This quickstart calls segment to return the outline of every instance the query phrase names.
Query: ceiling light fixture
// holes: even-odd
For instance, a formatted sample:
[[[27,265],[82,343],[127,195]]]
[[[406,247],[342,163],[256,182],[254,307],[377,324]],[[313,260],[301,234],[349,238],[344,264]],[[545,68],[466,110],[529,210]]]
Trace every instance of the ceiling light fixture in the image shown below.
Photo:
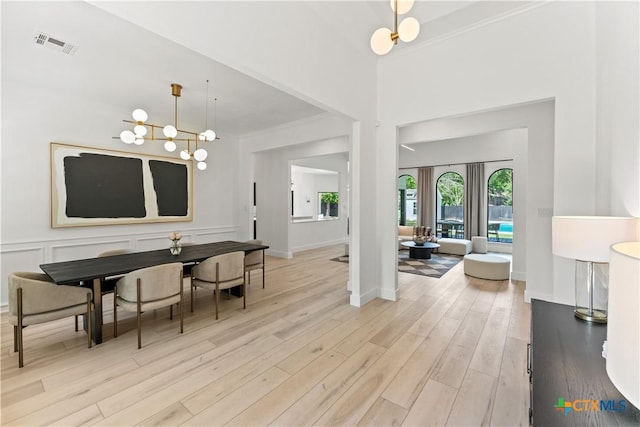
[[[401,148],[402,147],[406,149],[411,151],[415,151],[415,149],[404,144],[401,144]]]
[[[204,148],[200,147],[198,141],[208,142],[216,140],[216,134],[214,130],[208,129],[207,125],[208,107],[208,88],[209,80],[207,80],[207,102],[205,108],[205,126],[206,130],[201,132],[196,132],[180,129],[178,127],[177,105],[178,99],[181,95],[182,85],[175,83],[171,83],[171,93],[174,98],[174,124],[164,126],[147,123],[148,115],[144,110],[139,108],[134,110],[132,114],[133,120],[123,120],[123,122],[134,124],[133,131],[129,130],[123,131],[120,135],[120,139],[127,144],[143,145],[145,138],[152,141],[165,141],[164,146],[165,150],[169,152],[174,152],[177,148],[176,142],[187,142],[186,149],[180,150],[180,157],[184,160],[193,160],[197,162],[197,168],[200,170],[205,170],[207,166],[205,162],[208,154]],[[156,136],[155,129],[162,129],[162,136]],[[148,138],[148,128],[150,128],[151,132]],[[192,142],[194,150],[192,151]],[[177,137],[182,134],[180,138]]]
[[[405,18],[398,27],[398,14],[402,15],[408,12],[413,6],[414,0],[390,0],[391,7],[394,13],[394,28],[393,32],[389,29],[384,27],[377,30],[373,33],[370,43],[372,50],[379,55],[385,55],[392,49],[393,45],[397,45],[398,38],[404,42],[410,42],[416,39],[420,30],[420,25],[417,19],[412,17]]]

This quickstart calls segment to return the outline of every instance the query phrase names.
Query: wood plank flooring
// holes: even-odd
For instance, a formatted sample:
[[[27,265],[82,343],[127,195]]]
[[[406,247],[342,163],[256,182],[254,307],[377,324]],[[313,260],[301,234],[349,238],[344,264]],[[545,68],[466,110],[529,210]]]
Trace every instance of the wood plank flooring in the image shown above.
[[[491,425],[528,425],[528,380],[525,367],[531,307],[524,302],[522,282],[477,280],[464,275],[461,262],[440,279],[404,273],[399,274],[399,300],[394,302],[377,299],[361,308],[351,307],[346,286],[349,265],[329,260],[342,254],[343,244],[296,254],[292,260],[266,257],[266,289],[261,288],[260,271],[254,271],[244,311],[241,298],[221,296],[220,320],[215,321],[213,295],[198,289],[194,313],[185,312],[184,334],[179,334],[179,322],[169,320],[167,308],[143,314],[142,349],[137,350],[135,316],[119,311],[119,338],[112,337],[112,296],[105,296],[105,342],[88,350],[84,332],[74,332],[73,318],[25,328],[25,368],[18,369],[17,353],[13,352],[12,326],[1,316],[1,417],[1,425],[43,425],[231,425],[235,426],[364,425],[370,426]]]

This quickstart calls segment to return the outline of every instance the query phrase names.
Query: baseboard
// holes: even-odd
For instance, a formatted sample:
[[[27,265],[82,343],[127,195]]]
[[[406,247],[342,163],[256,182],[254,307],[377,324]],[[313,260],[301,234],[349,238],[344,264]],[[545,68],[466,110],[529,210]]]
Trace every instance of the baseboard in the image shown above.
[[[379,296],[378,289],[372,289],[366,293],[359,296],[355,295],[352,293],[350,297],[350,304],[357,307],[361,307],[365,305]]]
[[[294,258],[292,252],[280,251],[279,250],[267,249],[266,251],[265,249],[265,254],[271,256],[281,258],[290,259]]]
[[[526,273],[522,272],[518,272],[512,271],[511,274],[511,279],[513,280],[522,281],[526,282]]]
[[[389,289],[383,288],[380,292],[380,298],[391,301],[397,301],[398,297],[398,290]]]
[[[310,244],[293,247],[291,248],[291,252],[294,253],[309,250],[340,244],[344,244],[349,242],[348,238],[343,238],[334,240],[330,241],[316,242]]]

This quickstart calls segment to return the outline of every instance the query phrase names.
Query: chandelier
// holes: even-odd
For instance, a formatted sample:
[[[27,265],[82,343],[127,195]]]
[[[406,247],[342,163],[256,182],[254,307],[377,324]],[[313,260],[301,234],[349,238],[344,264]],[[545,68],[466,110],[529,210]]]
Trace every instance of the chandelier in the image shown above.
[[[385,55],[392,49],[393,45],[397,45],[398,38],[404,42],[410,42],[416,39],[420,30],[420,25],[417,19],[412,17],[405,18],[398,27],[398,16],[407,13],[413,6],[414,0],[390,0],[391,7],[394,13],[394,28],[393,32],[389,29],[384,27],[377,30],[373,33],[370,43],[372,50],[379,55]]]
[[[180,151],[180,157],[184,160],[192,160],[196,162],[198,170],[205,170],[207,166],[205,162],[208,154],[206,150],[199,146],[199,141],[204,142],[214,141],[216,138],[216,133],[205,125],[206,130],[200,132],[196,132],[185,130],[178,128],[177,105],[178,99],[181,95],[182,85],[175,83],[171,83],[171,93],[174,97],[174,123],[165,126],[147,123],[148,115],[143,109],[138,108],[134,110],[132,114],[133,120],[123,120],[123,122],[129,123],[134,125],[133,131],[127,130],[121,132],[120,139],[127,144],[132,144],[141,145],[145,142],[145,138],[152,141],[165,141],[164,146],[165,150],[169,152],[174,152],[177,148],[176,142],[186,142],[186,148]],[[162,135],[157,135],[156,131],[162,129]],[[207,103],[205,117],[205,123],[208,110],[208,101]],[[207,100],[208,98],[208,81],[207,79]]]

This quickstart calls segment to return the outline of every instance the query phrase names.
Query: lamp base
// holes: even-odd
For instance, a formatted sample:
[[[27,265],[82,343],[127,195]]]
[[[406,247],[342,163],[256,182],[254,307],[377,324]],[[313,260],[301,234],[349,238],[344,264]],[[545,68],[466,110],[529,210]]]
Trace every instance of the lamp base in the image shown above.
[[[590,310],[587,308],[575,308],[574,311],[575,316],[581,319],[589,322],[600,323],[607,323],[607,314],[601,311],[595,310]]]

